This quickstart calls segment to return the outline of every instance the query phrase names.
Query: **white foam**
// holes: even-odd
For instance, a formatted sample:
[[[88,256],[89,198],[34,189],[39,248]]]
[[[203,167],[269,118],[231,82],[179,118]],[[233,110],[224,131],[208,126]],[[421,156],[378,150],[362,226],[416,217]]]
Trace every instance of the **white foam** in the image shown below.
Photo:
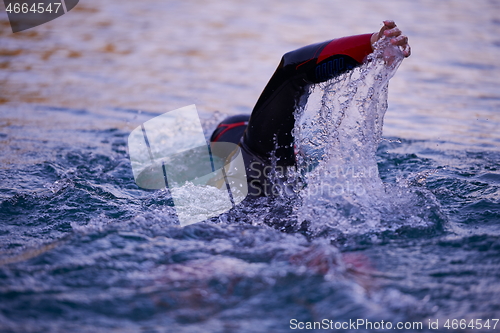
[[[294,130],[295,144],[298,151],[300,171],[307,186],[300,192],[301,202],[296,208],[298,221],[309,221],[312,231],[317,233],[325,228],[332,228],[346,234],[359,234],[371,231],[383,231],[403,226],[426,227],[435,223],[428,219],[429,202],[422,207],[422,201],[430,201],[432,206],[437,205],[436,201],[422,194],[423,189],[413,189],[406,185],[384,184],[379,176],[376,158],[376,152],[381,140],[384,116],[387,109],[388,84],[404,58],[400,49],[385,39],[381,39],[377,44],[374,52],[365,64],[327,82],[312,87],[308,103],[296,112],[296,125]]]

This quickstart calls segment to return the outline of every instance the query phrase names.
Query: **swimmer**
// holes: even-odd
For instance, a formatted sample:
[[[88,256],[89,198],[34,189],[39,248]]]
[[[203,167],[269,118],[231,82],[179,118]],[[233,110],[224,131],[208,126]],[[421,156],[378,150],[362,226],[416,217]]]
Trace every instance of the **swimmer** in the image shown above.
[[[410,56],[411,51],[408,39],[400,30],[392,20],[385,20],[379,32],[340,38],[303,47],[285,54],[282,58],[278,67],[260,96],[250,116],[246,115],[239,115],[230,117],[221,122],[215,130],[211,137],[211,142],[227,142],[238,144],[242,152],[246,167],[247,179],[252,182],[251,188],[256,188],[255,184],[260,182],[261,185],[268,180],[262,178],[265,173],[249,166],[259,165],[261,169],[271,165],[271,157],[276,156],[276,165],[287,167],[296,165],[292,132],[294,125],[294,112],[299,100],[306,92],[310,85],[326,81],[334,77],[360,66],[369,54],[373,52],[374,43],[383,37],[389,38],[392,44],[400,47],[405,57]]]

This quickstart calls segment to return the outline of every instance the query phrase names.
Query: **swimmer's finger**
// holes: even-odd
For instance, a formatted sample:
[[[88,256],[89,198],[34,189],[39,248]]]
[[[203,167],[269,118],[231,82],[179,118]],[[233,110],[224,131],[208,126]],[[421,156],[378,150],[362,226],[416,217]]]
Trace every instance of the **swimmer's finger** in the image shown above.
[[[394,28],[387,30],[384,31],[384,35],[388,37],[396,37],[402,34],[401,30],[397,27],[394,27]]]
[[[384,23],[384,27],[387,29],[391,29],[395,27],[396,27],[396,25],[394,21],[392,20],[384,20],[383,23]]]
[[[392,29],[396,27],[396,24],[391,20],[386,20],[382,22],[384,23],[384,24],[380,30],[378,34],[378,39],[382,38],[384,35],[385,31]]]
[[[405,48],[403,50],[403,54],[405,58],[406,56],[406,58],[410,56],[411,54],[411,48],[409,44],[406,44]]]
[[[400,36],[391,39],[391,43],[398,46],[405,47],[408,43],[408,37],[404,35],[398,35]]]

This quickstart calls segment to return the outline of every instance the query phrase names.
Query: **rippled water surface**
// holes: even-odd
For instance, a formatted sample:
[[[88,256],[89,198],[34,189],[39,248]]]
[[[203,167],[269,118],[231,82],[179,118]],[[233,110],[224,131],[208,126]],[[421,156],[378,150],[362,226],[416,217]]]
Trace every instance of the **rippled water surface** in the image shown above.
[[[288,332],[292,318],[302,321],[365,319],[375,321],[424,322],[424,331],[449,331],[442,326],[447,319],[492,319],[500,317],[500,45],[500,4],[496,1],[330,1],[242,2],[81,0],[77,7],[56,21],[13,35],[2,7],[0,19],[0,328],[1,332]],[[377,168],[367,178],[352,170],[343,180],[361,179],[370,196],[345,193],[331,198],[315,193],[298,198],[262,198],[244,203],[217,218],[180,228],[169,193],[141,190],[134,182],[127,150],[127,137],[134,128],[159,114],[196,103],[207,137],[223,116],[249,112],[285,51],[340,36],[377,31],[383,19],[393,18],[410,39],[413,55],[403,61],[390,83],[381,141],[377,139],[377,126],[360,113],[375,146],[360,148],[359,163]],[[322,116],[321,102],[336,103],[326,83],[313,89],[308,109]],[[356,146],[356,133],[344,122],[342,145],[329,150],[330,156],[344,157]],[[327,166],[320,165],[310,174],[308,190],[321,183],[321,170],[337,170],[331,159]],[[428,330],[428,320],[440,319],[440,330]],[[369,92],[358,82],[358,94]]]

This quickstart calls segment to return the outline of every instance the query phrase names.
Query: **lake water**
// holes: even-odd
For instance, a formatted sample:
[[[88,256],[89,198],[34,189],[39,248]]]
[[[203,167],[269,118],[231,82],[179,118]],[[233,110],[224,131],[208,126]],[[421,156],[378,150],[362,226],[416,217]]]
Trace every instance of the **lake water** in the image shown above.
[[[423,329],[407,329],[411,332],[460,331],[443,327],[448,319],[489,321],[490,328],[464,327],[463,332],[493,332],[494,319],[500,319],[500,89],[500,3],[496,1],[326,1],[247,2],[239,1],[106,1],[82,0],[77,7],[56,21],[13,35],[1,4],[0,23],[0,325],[2,332],[283,332],[293,331],[289,321],[310,322],[326,319],[341,323],[361,319],[377,322],[423,323]],[[386,188],[377,200],[334,205],[310,208],[323,199],[307,199],[305,207],[265,197],[239,206],[217,218],[180,228],[168,192],[139,190],[134,181],[127,150],[127,137],[134,128],[157,115],[191,104],[197,105],[207,137],[224,116],[249,112],[285,52],[301,46],[343,36],[377,31],[385,19],[392,18],[410,39],[413,55],[403,61],[390,83],[382,139],[373,158],[382,182],[369,184]],[[439,329],[429,329],[428,322],[439,320]],[[339,331],[371,331],[364,326]],[[311,225],[299,224],[305,218]]]

